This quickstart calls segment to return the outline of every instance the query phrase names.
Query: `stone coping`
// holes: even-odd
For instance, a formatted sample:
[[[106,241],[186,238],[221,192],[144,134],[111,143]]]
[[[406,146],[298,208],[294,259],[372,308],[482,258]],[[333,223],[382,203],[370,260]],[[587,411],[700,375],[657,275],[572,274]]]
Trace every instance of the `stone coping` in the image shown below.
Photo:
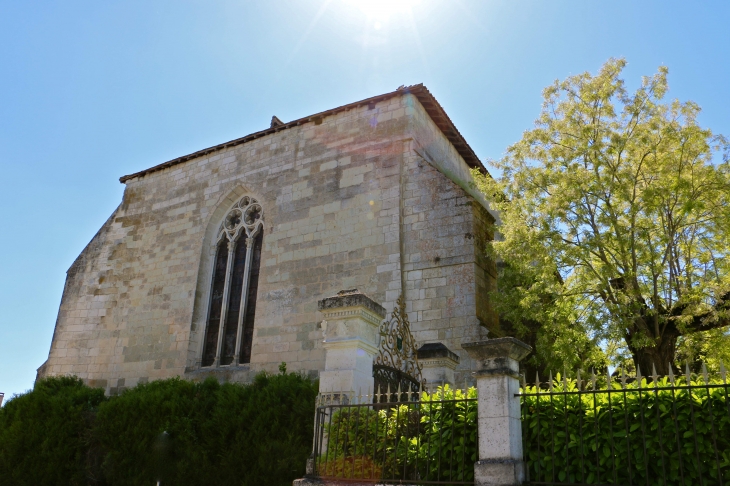
[[[323,299],[318,302],[318,310],[322,311],[332,309],[361,306],[370,310],[382,318],[386,315],[385,309],[366,295],[354,289],[339,291],[337,295]]]
[[[519,361],[525,358],[532,351],[532,347],[521,341],[513,337],[502,337],[478,342],[466,343],[462,344],[462,348],[473,358],[478,359],[510,358],[514,360]]]
[[[421,360],[437,358],[448,358],[453,360],[457,363],[461,362],[459,356],[453,352],[441,342],[435,343],[426,343],[417,350],[417,358]]]

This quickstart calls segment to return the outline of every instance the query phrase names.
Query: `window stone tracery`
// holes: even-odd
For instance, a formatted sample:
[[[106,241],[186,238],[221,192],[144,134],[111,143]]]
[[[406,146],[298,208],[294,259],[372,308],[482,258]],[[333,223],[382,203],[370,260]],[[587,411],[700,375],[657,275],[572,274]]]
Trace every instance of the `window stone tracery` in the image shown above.
[[[240,236],[242,231],[245,232],[247,238],[253,238],[263,226],[263,209],[257,200],[249,196],[243,196],[228,212],[219,230],[218,241],[225,235],[229,241],[237,241]]]
[[[250,362],[256,299],[263,235],[264,214],[262,206],[254,197],[244,196],[229,210],[219,227],[208,317],[201,365],[205,367],[232,366]]]

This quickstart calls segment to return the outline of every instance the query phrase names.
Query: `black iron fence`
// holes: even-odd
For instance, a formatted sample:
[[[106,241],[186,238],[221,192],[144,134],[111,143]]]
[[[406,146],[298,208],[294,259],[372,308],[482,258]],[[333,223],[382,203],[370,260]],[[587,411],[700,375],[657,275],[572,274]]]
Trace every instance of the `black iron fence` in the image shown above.
[[[379,390],[393,390],[392,395],[381,394],[380,399],[384,402],[411,401],[419,399],[419,392],[421,385],[418,381],[402,370],[390,366],[373,364],[373,369],[374,389]],[[398,390],[402,390],[402,396],[396,394]]]
[[[685,376],[658,377],[655,372],[648,380],[638,372],[636,377],[591,377],[583,382],[578,374],[575,379],[560,377],[530,386],[522,386],[521,405],[524,455],[528,482],[535,484],[688,485],[730,485],[730,389],[724,367],[718,375],[711,377],[703,366],[703,373],[692,376],[687,368]]]
[[[475,389],[453,390],[447,386],[432,391],[387,391],[383,393],[354,397],[335,394],[324,394],[319,397],[316,416],[314,454],[314,476],[341,481],[382,483],[421,484],[437,483],[448,484],[474,484],[474,463],[477,459],[477,398]],[[383,403],[388,397],[400,397],[399,402]]]

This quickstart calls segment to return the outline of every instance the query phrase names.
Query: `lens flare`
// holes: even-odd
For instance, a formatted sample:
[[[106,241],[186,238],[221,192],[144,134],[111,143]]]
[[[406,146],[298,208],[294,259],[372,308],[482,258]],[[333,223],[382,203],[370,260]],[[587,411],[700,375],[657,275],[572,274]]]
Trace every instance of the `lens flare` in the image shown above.
[[[420,3],[420,0],[348,0],[349,4],[358,9],[369,18],[375,20],[387,20],[391,15],[403,13],[408,13],[416,6]]]

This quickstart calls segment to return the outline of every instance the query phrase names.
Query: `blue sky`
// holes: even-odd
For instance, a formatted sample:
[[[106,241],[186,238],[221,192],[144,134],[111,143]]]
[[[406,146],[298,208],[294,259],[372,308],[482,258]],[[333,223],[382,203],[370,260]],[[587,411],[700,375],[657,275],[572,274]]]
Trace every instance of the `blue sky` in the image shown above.
[[[485,161],[498,157],[529,128],[539,113],[542,89],[556,79],[588,70],[594,73],[609,56],[627,58],[625,76],[630,88],[663,64],[669,67],[670,97],[698,102],[704,108],[699,122],[719,133],[730,135],[730,2],[587,2],[430,0],[170,1],[0,1],[0,390],[8,397],[32,387],[36,369],[46,359],[68,267],[120,202],[123,190],[119,177],[188,153],[268,127],[272,114],[286,121],[388,91],[403,85],[425,82],[478,155]]]

